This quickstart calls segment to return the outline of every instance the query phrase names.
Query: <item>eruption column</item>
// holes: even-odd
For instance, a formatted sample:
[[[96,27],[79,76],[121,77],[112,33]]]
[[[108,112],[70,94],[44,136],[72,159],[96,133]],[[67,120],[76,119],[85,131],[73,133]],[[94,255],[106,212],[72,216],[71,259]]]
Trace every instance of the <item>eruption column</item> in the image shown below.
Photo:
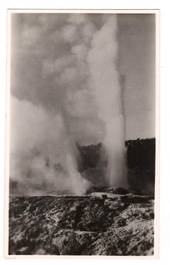
[[[104,17],[103,21],[103,25],[100,30],[95,33],[92,42],[92,47],[88,55],[88,60],[90,72],[90,84],[98,109],[98,114],[99,118],[104,122],[105,126],[105,135],[103,140],[103,144],[107,161],[106,176],[109,185],[112,186],[126,187],[127,183],[126,181],[125,166],[124,127],[124,120],[122,104],[122,94],[121,87],[119,81],[119,74],[117,70],[116,63],[118,50],[117,35],[117,19],[116,15],[109,15]]]

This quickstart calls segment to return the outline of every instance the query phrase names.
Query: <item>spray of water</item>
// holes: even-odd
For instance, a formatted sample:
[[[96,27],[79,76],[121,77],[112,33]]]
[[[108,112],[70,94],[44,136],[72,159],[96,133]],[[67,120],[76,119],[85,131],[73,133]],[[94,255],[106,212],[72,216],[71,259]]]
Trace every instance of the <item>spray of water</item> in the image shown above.
[[[100,119],[104,121],[105,127],[105,135],[103,142],[107,162],[106,177],[109,185],[123,187],[127,185],[126,181],[125,166],[125,160],[124,153],[125,155],[124,144],[124,121],[122,105],[122,98],[121,88],[119,82],[119,74],[117,70],[116,64],[118,48],[117,37],[117,20],[116,15],[112,15],[105,18],[103,25],[101,29],[95,33],[92,42],[92,47],[90,51],[89,50],[88,60],[90,72],[90,85],[93,92],[96,103],[98,107],[98,115]]]
[[[63,118],[64,130],[63,130],[65,141],[65,149],[64,147],[65,153],[65,168],[70,179],[70,189],[72,192],[73,193],[77,195],[82,195],[86,192],[90,185],[90,184],[87,180],[82,177],[78,170],[78,162],[80,158],[79,157],[78,151],[69,129],[69,126],[67,120],[67,116],[66,112],[62,109],[61,108],[62,113],[61,117]]]

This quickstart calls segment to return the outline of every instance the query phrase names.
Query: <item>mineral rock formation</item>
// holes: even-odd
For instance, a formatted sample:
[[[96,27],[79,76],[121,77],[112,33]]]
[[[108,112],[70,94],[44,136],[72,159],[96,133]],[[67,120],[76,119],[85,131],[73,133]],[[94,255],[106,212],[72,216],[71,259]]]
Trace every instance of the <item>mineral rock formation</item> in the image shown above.
[[[111,192],[95,192],[85,196],[61,196],[13,197],[10,199],[9,218],[9,255],[28,255],[122,255],[153,255],[154,239],[153,221],[154,221],[153,203],[153,198],[149,196],[145,196],[130,194],[115,194]]]

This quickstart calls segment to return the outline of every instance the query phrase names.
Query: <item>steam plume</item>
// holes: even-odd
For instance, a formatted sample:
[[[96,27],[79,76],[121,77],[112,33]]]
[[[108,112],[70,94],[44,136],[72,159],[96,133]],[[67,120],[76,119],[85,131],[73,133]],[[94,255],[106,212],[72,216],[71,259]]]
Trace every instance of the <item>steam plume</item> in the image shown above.
[[[77,169],[77,159],[78,161],[77,151],[66,121],[66,117],[62,113],[55,115],[53,115],[39,106],[36,106],[29,102],[23,100],[21,101],[13,97],[11,101],[11,117],[12,121],[11,142],[11,153],[10,176],[12,182],[18,184],[12,192],[21,195],[43,195],[56,194],[59,192],[68,192],[79,195],[84,194],[89,184],[86,180],[82,178]],[[22,127],[22,134],[19,133]]]
[[[41,188],[42,194],[49,194],[53,191],[67,191],[77,194],[85,193],[89,185],[88,181],[84,179],[78,171],[78,163],[79,157],[75,142],[87,145],[102,142],[104,146],[107,163],[106,177],[109,185],[125,186],[124,139],[124,120],[121,102],[121,88],[119,82],[119,75],[116,68],[117,52],[118,47],[116,34],[117,28],[116,15],[99,15],[67,14],[63,15],[49,14],[27,15],[19,14],[15,52],[17,56],[13,59],[17,71],[13,73],[14,93],[16,97],[20,95],[19,99],[15,99],[12,110],[12,130],[11,151],[12,155],[11,164],[11,178],[19,184],[21,193],[37,194]],[[61,164],[62,170],[55,170],[56,164]]]
[[[65,153],[65,167],[68,175],[70,179],[70,190],[75,194],[79,195],[83,195],[86,191],[88,188],[90,184],[86,179],[82,178],[82,177],[78,170],[78,164],[79,158],[78,151],[71,133],[69,129],[69,124],[67,121],[67,113],[61,107],[61,113],[62,113],[61,117],[63,118],[64,129],[63,133],[66,135],[64,135],[65,141],[65,149],[64,147]]]
[[[124,152],[125,154],[124,145],[124,120],[122,106],[121,92],[121,88],[119,82],[119,75],[116,67],[117,53],[118,48],[117,37],[117,21],[116,16],[112,15],[105,20],[103,25],[101,29],[95,33],[92,42],[92,48],[89,53],[88,59],[90,71],[91,78],[90,83],[98,108],[98,114],[99,118],[103,120],[105,125],[105,136],[103,142],[106,156],[107,160],[107,164],[106,177],[110,185],[121,186],[126,186]]]

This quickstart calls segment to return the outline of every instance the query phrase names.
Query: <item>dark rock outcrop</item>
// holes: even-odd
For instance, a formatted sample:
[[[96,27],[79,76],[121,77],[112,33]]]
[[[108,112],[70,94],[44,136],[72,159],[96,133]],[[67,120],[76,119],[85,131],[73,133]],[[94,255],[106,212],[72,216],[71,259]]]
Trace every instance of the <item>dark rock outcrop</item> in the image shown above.
[[[155,138],[151,138],[149,139],[143,139],[129,140],[125,142],[126,149],[127,175],[129,187],[132,190],[139,193],[150,194],[154,194],[155,178]],[[82,146],[76,145],[79,151],[80,157],[79,165],[79,169],[83,177],[89,180],[94,188],[104,187],[108,185],[108,184],[105,178],[105,173],[107,161],[102,143],[94,145]]]
[[[9,218],[9,254],[26,255],[119,255],[153,255],[154,239],[153,221],[154,223],[153,197],[130,194],[115,194],[111,192],[97,192],[84,196],[58,196],[54,197],[50,196],[38,197],[13,197],[10,199]]]
[[[143,193],[141,192],[147,193],[154,194],[155,180],[155,148],[156,150],[155,141],[156,143],[155,138],[150,138],[152,139],[144,139],[130,140],[125,143],[127,150],[127,155],[128,181],[130,188],[137,191],[138,192]]]

